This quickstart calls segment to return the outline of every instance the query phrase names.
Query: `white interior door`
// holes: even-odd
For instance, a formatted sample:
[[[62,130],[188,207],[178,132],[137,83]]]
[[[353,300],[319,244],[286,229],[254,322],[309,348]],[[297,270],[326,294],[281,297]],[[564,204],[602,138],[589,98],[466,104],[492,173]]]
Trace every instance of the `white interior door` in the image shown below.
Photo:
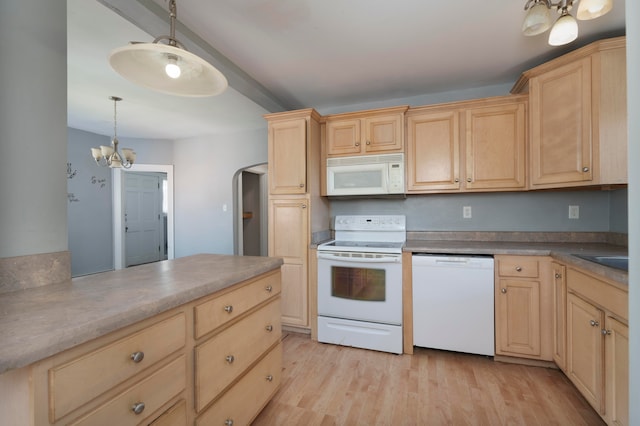
[[[163,238],[162,203],[162,180],[159,175],[142,173],[127,172],[125,179],[125,239],[126,267],[130,266],[162,260],[163,256],[162,244]]]

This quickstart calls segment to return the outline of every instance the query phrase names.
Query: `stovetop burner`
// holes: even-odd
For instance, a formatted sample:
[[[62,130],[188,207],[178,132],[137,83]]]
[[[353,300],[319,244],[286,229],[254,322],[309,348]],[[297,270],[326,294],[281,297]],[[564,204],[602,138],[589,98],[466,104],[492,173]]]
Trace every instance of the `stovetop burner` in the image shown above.
[[[318,251],[339,251],[385,253],[401,253],[406,238],[405,221],[405,216],[398,215],[370,216],[357,215],[359,216],[335,216],[335,240],[318,246]]]

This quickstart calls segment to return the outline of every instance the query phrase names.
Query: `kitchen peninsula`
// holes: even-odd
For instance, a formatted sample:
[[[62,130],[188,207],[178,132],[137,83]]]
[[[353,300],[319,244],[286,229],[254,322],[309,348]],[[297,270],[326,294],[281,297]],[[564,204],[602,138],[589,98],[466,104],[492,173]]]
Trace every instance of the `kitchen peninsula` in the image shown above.
[[[10,415],[8,424],[95,424],[108,419],[116,424],[135,424],[162,419],[170,424],[209,423],[213,418],[230,419],[233,415],[239,424],[249,422],[265,405],[278,387],[281,367],[280,322],[280,267],[283,261],[278,258],[203,254],[77,278],[66,282],[4,293],[0,299],[0,391],[0,412]],[[249,392],[256,404],[249,409],[237,398]]]

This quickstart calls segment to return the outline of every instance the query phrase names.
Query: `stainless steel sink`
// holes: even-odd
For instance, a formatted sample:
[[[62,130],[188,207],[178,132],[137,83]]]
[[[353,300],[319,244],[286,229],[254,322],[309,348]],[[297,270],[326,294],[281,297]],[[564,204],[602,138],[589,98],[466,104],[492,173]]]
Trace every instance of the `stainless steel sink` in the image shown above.
[[[584,255],[574,254],[576,257],[602,265],[622,270],[628,271],[628,256],[614,255]]]

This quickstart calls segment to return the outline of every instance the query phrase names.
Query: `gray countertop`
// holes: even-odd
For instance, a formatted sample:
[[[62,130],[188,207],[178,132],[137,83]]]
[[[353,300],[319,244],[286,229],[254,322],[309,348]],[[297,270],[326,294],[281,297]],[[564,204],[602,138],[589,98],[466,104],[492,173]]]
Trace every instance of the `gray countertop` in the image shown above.
[[[284,262],[279,258],[201,254],[178,259],[143,265],[125,269],[76,278],[66,282],[0,294],[0,373],[28,365],[65,350],[210,294],[279,267]]]
[[[612,280],[626,288],[628,284],[628,272],[600,265],[580,258],[574,255],[628,255],[627,247],[601,243],[555,243],[533,242],[489,241],[461,241],[439,240],[407,240],[404,248],[404,252],[438,254],[518,255],[539,256],[549,256],[563,263],[575,266]]]

